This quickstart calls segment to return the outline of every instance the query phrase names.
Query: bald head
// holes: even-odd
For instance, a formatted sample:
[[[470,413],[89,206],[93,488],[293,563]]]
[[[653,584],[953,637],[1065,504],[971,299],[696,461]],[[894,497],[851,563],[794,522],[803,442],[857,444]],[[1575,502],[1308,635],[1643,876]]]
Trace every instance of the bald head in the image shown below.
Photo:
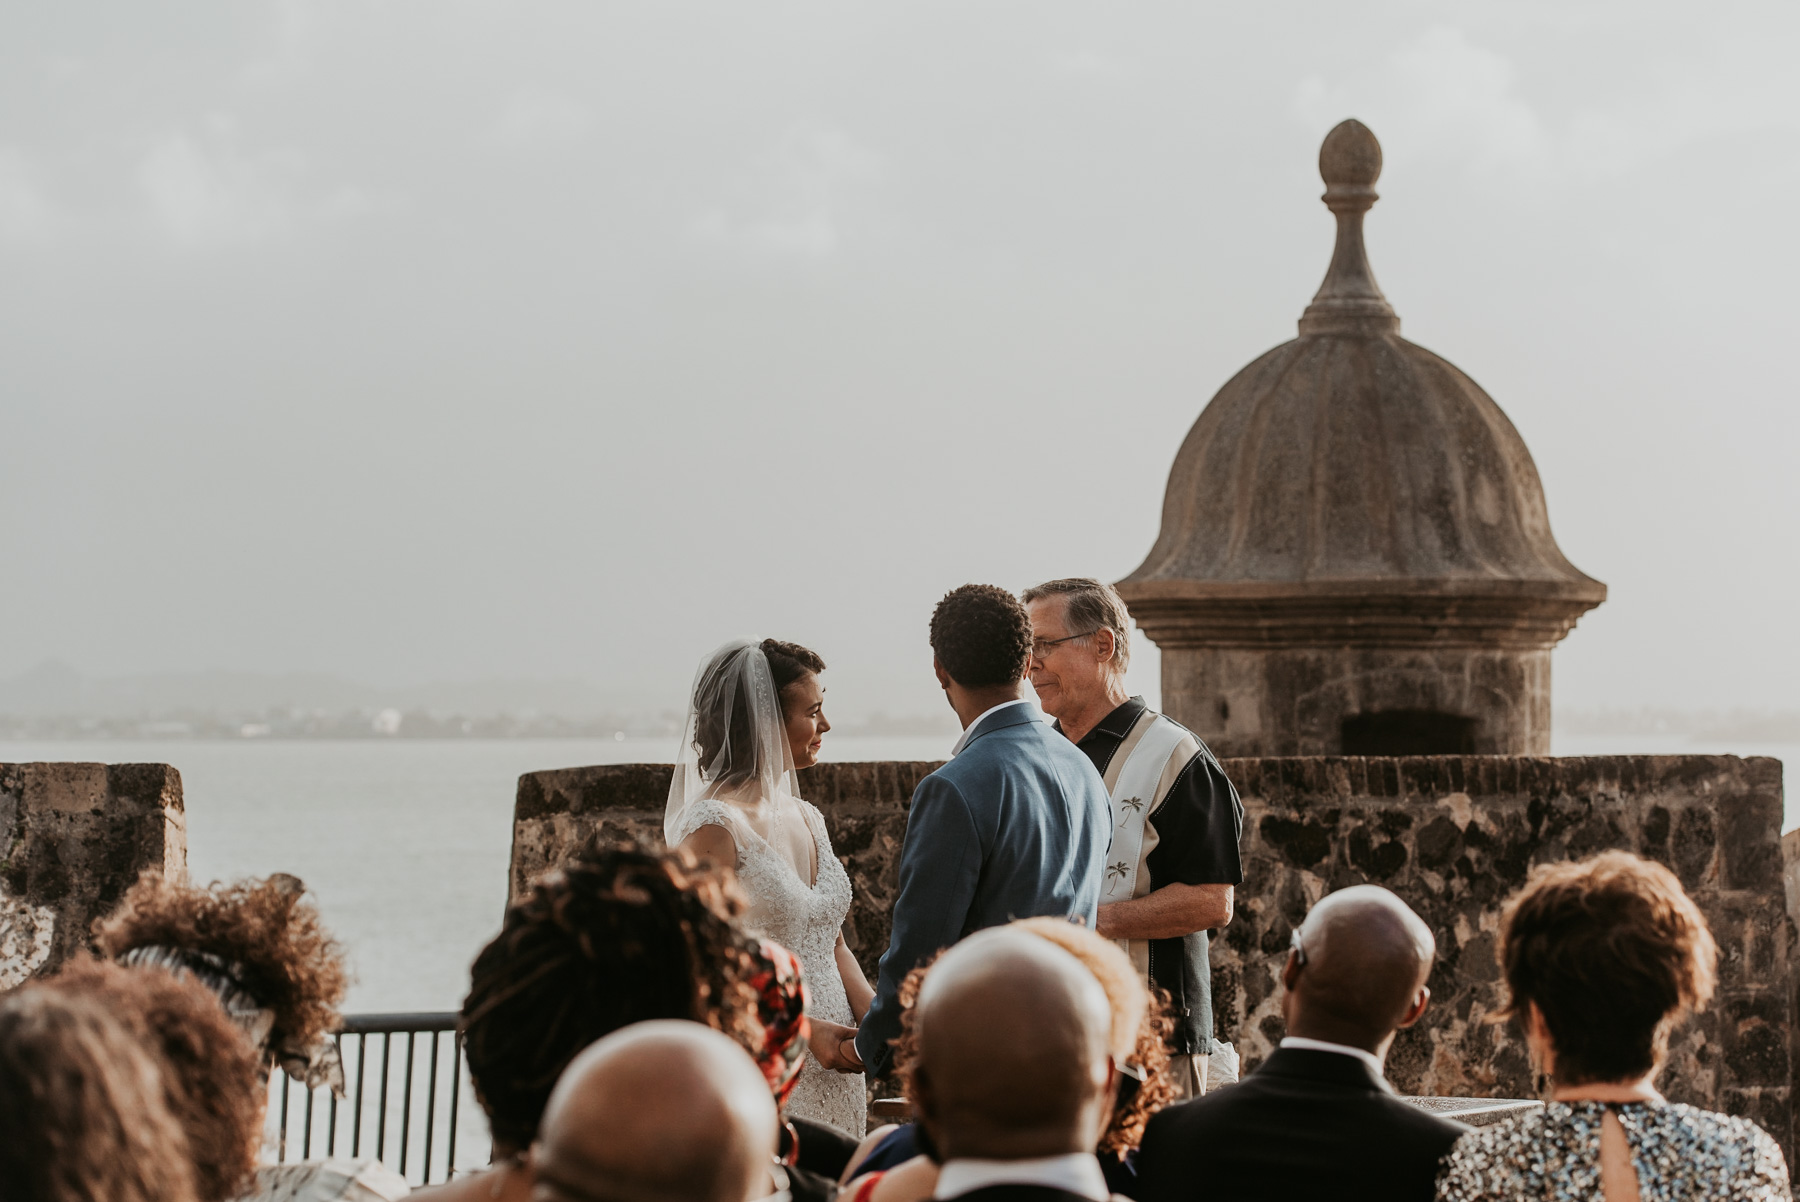
[[[913,1090],[922,1121],[945,1159],[969,1157],[1009,1160],[1092,1150],[1110,1113],[1112,1070],[1109,1050],[1112,1016],[1105,992],[1093,974],[1066,951],[1038,935],[996,927],[969,937],[944,954],[927,972],[915,1009],[918,1055],[913,1071]]]
[[[777,1113],[766,1081],[752,1059],[731,1039],[698,1023],[668,1020],[636,1023],[599,1040],[568,1065],[549,1100],[532,1153],[533,1202],[741,1202],[770,1193],[769,1168],[777,1140]]]
[[[1435,939],[1425,922],[1393,893],[1378,886],[1350,887],[1328,895],[1311,909],[1299,931],[1300,947],[1291,951],[1283,977],[1287,992],[1284,1004],[1289,1034],[1363,1048],[1382,1056],[1397,1029],[1416,1023],[1430,995],[1425,986],[1435,954]]]

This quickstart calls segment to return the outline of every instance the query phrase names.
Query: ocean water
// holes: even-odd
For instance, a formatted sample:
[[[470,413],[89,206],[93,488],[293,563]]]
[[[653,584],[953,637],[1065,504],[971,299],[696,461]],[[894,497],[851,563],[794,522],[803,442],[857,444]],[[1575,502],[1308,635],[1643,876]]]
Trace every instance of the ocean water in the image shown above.
[[[49,761],[167,762],[181,771],[187,816],[190,876],[199,882],[288,871],[306,882],[348,955],[354,978],[347,1012],[454,1010],[461,1004],[472,958],[499,929],[505,902],[514,797],[518,776],[529,771],[606,763],[669,762],[675,740],[372,740],[343,741],[264,741],[134,740],[63,742],[0,741],[0,762]],[[826,740],[828,759],[943,759],[952,740],[939,738],[845,738]]]

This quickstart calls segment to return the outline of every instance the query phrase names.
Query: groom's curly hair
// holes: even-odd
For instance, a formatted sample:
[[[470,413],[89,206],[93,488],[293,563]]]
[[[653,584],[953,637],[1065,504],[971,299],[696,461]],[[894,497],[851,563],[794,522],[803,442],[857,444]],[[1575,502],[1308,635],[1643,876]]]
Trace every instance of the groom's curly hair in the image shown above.
[[[930,622],[930,642],[939,664],[958,685],[972,689],[1004,686],[1018,682],[1024,675],[1030,659],[1032,639],[1030,617],[1023,604],[1011,592],[992,585],[968,584],[951,591],[939,603]]]

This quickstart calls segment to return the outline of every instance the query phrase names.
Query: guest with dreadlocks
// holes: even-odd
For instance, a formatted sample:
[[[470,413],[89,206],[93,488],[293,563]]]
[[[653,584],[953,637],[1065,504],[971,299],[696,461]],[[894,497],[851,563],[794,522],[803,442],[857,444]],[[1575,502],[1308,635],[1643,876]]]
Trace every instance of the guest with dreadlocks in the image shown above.
[[[462,1014],[465,1054],[472,1082],[491,1126],[493,1168],[422,1193],[437,1202],[525,1202],[532,1188],[524,1160],[559,1076],[579,1052],[615,1030],[649,1019],[684,1019],[705,1024],[736,1040],[757,1060],[778,1106],[785,1101],[799,1072],[806,1041],[805,1000],[796,959],[782,947],[746,936],[734,921],[744,904],[727,877],[683,852],[661,853],[591,841],[560,869],[545,875],[506,915],[502,931],[477,957]],[[790,1124],[786,1140],[790,1153],[815,1141],[795,1135]]]
[[[117,910],[94,926],[95,944],[101,953],[125,968],[161,971],[208,990],[249,1047],[257,1069],[254,1129],[260,1134],[267,1075],[276,1065],[309,1089],[327,1085],[343,1097],[343,1071],[332,1035],[349,981],[342,954],[298,878],[285,874],[201,888],[147,872],[126,894]],[[373,1159],[336,1159],[261,1166],[248,1200],[272,1196],[328,1202],[381,1202],[406,1195],[406,1181]],[[221,1188],[235,1172],[234,1154],[221,1146],[210,1180],[203,1177],[202,1188]],[[242,1100],[219,1100],[224,1110],[236,1110]]]

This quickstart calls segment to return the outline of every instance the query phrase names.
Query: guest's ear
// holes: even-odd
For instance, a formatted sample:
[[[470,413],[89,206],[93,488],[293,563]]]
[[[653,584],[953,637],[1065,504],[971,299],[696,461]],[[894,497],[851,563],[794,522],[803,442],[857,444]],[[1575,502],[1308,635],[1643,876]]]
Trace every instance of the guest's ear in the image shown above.
[[[1101,1101],[1098,1129],[1095,1133],[1095,1143],[1111,1124],[1117,1106],[1121,1072],[1115,1060],[1109,1055],[1105,1061],[1106,1072],[1099,1097]]]
[[[1421,986],[1412,1003],[1397,1025],[1398,1029],[1408,1028],[1417,1023],[1427,1009],[1431,995],[1428,986]]]
[[[1301,969],[1301,963],[1298,950],[1291,950],[1284,966],[1281,978],[1284,990],[1293,991]]]
[[[934,654],[933,661],[933,669],[941,688],[948,691],[952,683],[951,679]]]

